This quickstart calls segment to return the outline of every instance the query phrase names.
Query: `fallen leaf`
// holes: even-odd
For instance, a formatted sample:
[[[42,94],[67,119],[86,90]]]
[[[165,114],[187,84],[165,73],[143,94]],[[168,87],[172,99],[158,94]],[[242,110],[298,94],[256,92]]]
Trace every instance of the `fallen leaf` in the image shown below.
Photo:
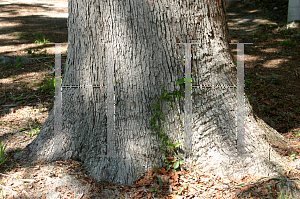
[[[144,197],[144,194],[139,192],[137,193],[132,197],[135,198],[139,198]]]

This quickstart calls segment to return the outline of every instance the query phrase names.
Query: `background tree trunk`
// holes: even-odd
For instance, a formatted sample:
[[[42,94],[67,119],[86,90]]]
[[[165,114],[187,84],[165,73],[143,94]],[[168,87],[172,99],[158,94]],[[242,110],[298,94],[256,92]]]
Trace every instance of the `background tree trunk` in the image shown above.
[[[184,77],[184,47],[175,43],[201,43],[193,46],[193,85],[236,85],[236,67],[229,48],[229,37],[227,28],[224,1],[198,0],[194,1],[188,0],[147,0],[137,1],[99,0],[97,1],[69,1],[69,17],[68,21],[69,35],[68,56],[63,85],[106,85],[107,73],[106,66],[107,46],[99,43],[114,43],[115,89],[115,129],[113,138],[115,139],[115,154],[120,157],[103,157],[106,153],[107,123],[106,103],[108,102],[106,88],[64,88],[62,92],[62,131],[57,133],[53,129],[54,115],[52,110],[37,138],[16,156],[46,161],[71,158],[82,161],[90,174],[98,180],[107,180],[122,184],[132,184],[143,173],[150,168],[163,166],[163,157],[160,148],[160,139],[150,131],[151,106],[158,101],[162,85],[169,93],[179,88],[176,84],[177,80]],[[187,162],[192,161],[203,169],[214,171],[222,176],[237,179],[247,175],[264,176],[280,172],[284,165],[277,154],[269,146],[268,140],[274,142],[284,142],[284,138],[260,120],[254,118],[249,102],[246,100],[245,140],[247,153],[253,157],[235,157],[236,147],[236,88],[193,88],[192,150],[194,155]],[[184,119],[183,105],[176,103],[178,108],[173,112],[166,103],[162,105],[165,118],[164,126],[168,135],[173,142],[184,142],[183,130],[177,118],[178,113]]]

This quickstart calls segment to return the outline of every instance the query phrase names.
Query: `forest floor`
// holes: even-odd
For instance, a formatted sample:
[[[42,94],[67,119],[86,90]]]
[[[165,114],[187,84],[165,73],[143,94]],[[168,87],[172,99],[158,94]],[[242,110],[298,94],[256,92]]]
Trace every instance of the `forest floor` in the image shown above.
[[[131,198],[280,198],[279,187],[281,181],[290,182],[292,178],[300,179],[300,156],[299,151],[300,141],[297,136],[300,132],[300,40],[300,28],[286,29],[287,1],[270,1],[266,4],[262,3],[256,4],[231,3],[227,8],[231,42],[250,43],[245,45],[245,77],[246,93],[256,115],[291,141],[291,146],[273,146],[291,165],[285,177],[277,178],[266,178],[257,182],[258,179],[251,176],[236,182],[217,176],[212,173],[203,173],[200,169],[184,170],[178,172],[168,171],[164,169],[147,171],[133,186],[118,186],[108,182],[97,182],[90,177],[79,162],[71,160],[48,163],[20,161],[14,159],[13,155],[34,140],[53,106],[54,98],[53,73],[55,48],[53,44],[42,44],[46,42],[67,42],[67,0],[58,1],[42,1],[8,0],[0,2],[0,105],[0,139],[3,144],[7,143],[6,151],[8,160],[0,166],[0,198]],[[62,62],[65,63],[67,47],[62,46]],[[236,45],[231,44],[232,52],[236,55]]]

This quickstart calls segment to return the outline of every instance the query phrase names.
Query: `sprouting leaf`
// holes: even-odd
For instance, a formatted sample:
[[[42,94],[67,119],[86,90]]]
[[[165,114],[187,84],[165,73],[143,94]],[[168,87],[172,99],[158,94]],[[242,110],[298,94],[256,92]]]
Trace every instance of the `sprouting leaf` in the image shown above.
[[[174,148],[174,145],[172,144],[170,144],[165,147]]]
[[[179,166],[179,161],[176,161],[173,166],[174,168],[174,170],[178,168]]]
[[[180,159],[179,162],[180,160],[180,164],[181,166],[184,162],[184,160]]]
[[[183,189],[182,186],[178,192],[178,194],[179,196],[182,192]]]
[[[187,184],[184,184],[184,189],[187,189]]]
[[[151,193],[152,192],[156,192],[157,190],[157,188],[150,188]]]
[[[161,177],[158,178],[159,183],[160,187],[163,183]]]
[[[181,145],[181,143],[177,143],[173,146],[176,147],[178,146]]]

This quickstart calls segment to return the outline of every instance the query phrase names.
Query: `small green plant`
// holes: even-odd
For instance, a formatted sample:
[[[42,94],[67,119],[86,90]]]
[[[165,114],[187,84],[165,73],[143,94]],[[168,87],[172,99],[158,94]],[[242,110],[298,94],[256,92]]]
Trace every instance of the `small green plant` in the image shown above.
[[[7,70],[9,68],[13,68],[15,66],[11,63],[8,63],[6,66]]]
[[[25,131],[23,132],[28,134],[28,138],[29,137],[33,136],[39,133],[40,131],[40,125],[41,125],[37,120],[33,121],[32,119],[28,119],[28,125],[30,129],[30,131]],[[34,126],[35,125],[38,127],[34,129],[31,125],[30,122],[32,122]]]
[[[18,57],[16,61],[17,63],[16,68],[20,68],[21,64],[21,62],[25,59],[21,57]]]
[[[24,51],[26,52],[33,57],[35,57],[37,52],[40,50],[36,49],[32,49],[30,48]]]
[[[6,197],[6,193],[5,189],[2,189],[1,191],[1,195],[3,199]]]
[[[16,79],[16,76],[12,75],[9,76],[13,79]]]
[[[291,47],[296,46],[296,43],[294,43],[288,40],[286,40],[279,43],[283,46]]]
[[[162,93],[159,97],[159,102],[157,103],[152,105],[152,109],[154,109],[154,114],[151,118],[151,123],[150,121],[151,129],[156,135],[158,135],[161,141],[162,153],[165,157],[165,161],[167,164],[167,170],[168,170],[173,167],[173,169],[178,171],[180,166],[185,162],[180,158],[174,158],[175,154],[178,155],[178,151],[176,147],[177,147],[182,144],[180,143],[172,143],[172,142],[165,133],[164,131],[165,131],[162,125],[164,119],[161,108],[162,104],[163,99],[164,100],[168,101],[168,102],[173,111],[174,109],[174,105],[173,105],[171,100],[170,100],[173,96],[178,101],[183,100],[184,96],[180,91],[176,90],[175,92],[171,93],[167,93],[164,88],[162,88],[163,92]],[[186,81],[185,80],[184,78],[177,80],[177,86],[182,84]],[[181,117],[177,116],[179,121]]]
[[[154,193],[155,194],[156,193],[158,189],[156,188],[150,188],[150,191]]]
[[[1,165],[6,162],[7,158],[6,157],[5,150],[7,146],[8,140],[7,143],[4,145],[3,146],[0,139],[0,165]]]
[[[161,177],[158,178],[159,183],[160,187],[163,183]]]
[[[279,120],[283,119],[281,118],[283,117],[279,116],[276,118],[276,122],[278,125],[279,121]]]
[[[278,199],[292,199],[294,198],[290,198],[289,192],[286,192],[286,194],[283,194],[280,190],[280,195]]]
[[[294,160],[296,155],[297,154],[292,154],[291,156],[291,160]]]
[[[246,86],[247,84],[250,85],[248,84],[253,84],[253,82],[249,80],[245,79]]]
[[[52,93],[56,92],[55,91],[55,78],[53,77],[46,77],[42,83],[37,84],[33,83],[34,85],[39,87],[39,89],[43,90],[47,90],[51,92]]]
[[[14,101],[19,101],[24,100],[23,94],[20,95],[22,96],[15,97],[14,95],[9,98],[12,99]]]
[[[184,184],[183,187],[182,186],[178,192],[178,195],[180,195],[184,189],[187,189],[187,184]]]
[[[267,185],[268,190],[269,194],[270,194],[274,193],[272,191],[272,189],[270,185]]]
[[[16,150],[17,152],[21,151],[21,148],[17,148]]]
[[[36,39],[34,43],[41,44],[45,44],[50,41],[44,37],[46,36],[44,36],[40,33],[36,34],[35,37]]]
[[[23,34],[25,33],[19,33],[15,32],[14,34],[20,39],[25,39],[27,37]]]
[[[247,96],[249,100],[249,101],[253,100],[253,97],[251,95],[247,95]]]
[[[39,112],[42,113],[42,109],[43,107],[40,103],[39,108]]]
[[[24,59],[24,58],[19,56],[16,61],[17,63],[21,63]]]
[[[47,56],[47,50],[44,50],[40,52],[39,55],[43,56]]]

